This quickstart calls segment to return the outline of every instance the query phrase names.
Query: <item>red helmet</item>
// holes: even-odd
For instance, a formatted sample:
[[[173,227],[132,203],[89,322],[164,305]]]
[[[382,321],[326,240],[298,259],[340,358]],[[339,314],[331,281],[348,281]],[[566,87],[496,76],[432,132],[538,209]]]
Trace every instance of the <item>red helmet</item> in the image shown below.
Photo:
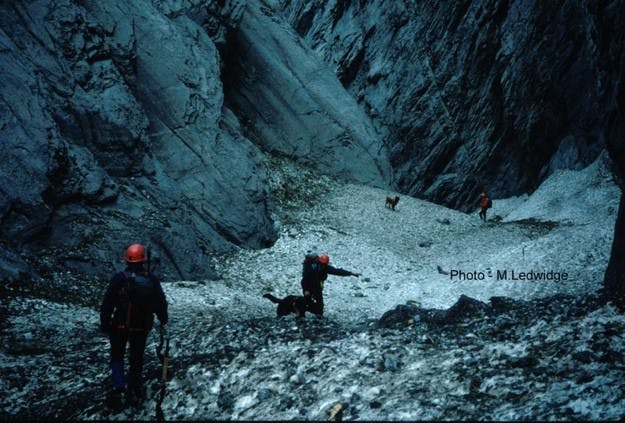
[[[125,261],[128,263],[140,263],[146,261],[146,255],[145,248],[140,244],[133,244],[128,247],[125,254]]]
[[[329,263],[330,259],[328,254],[326,253],[324,253],[320,255],[318,259],[319,263],[326,265]]]

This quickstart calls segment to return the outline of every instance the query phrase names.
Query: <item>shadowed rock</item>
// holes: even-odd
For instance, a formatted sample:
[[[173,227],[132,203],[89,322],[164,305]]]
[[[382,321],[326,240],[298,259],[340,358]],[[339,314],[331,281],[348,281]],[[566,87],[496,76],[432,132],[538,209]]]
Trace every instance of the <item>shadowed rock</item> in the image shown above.
[[[383,128],[398,191],[468,211],[474,208],[477,196],[484,188],[497,199],[534,190],[550,174],[558,169],[580,169],[593,162],[604,146],[603,132],[624,124],[623,114],[613,117],[607,112],[615,106],[623,111],[622,104],[611,104],[614,95],[622,101],[623,47],[625,9],[621,1],[600,3],[505,1],[449,2],[399,2],[391,0],[365,4],[355,1],[335,2],[277,1],[272,2],[312,48],[334,67],[343,84],[378,126]]]

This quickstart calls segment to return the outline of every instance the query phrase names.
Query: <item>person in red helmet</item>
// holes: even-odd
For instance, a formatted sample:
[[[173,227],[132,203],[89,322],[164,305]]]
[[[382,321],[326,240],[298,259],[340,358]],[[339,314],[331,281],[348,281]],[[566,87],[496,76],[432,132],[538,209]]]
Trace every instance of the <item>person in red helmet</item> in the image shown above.
[[[359,277],[361,273],[348,271],[343,269],[334,267],[329,264],[330,260],[329,255],[325,253],[320,255],[309,253],[304,260],[303,265],[301,285],[306,302],[308,311],[315,314],[323,315],[324,306],[323,303],[323,289],[324,283],[329,274],[340,276],[354,276]]]
[[[492,202],[486,194],[485,192],[482,192],[479,197],[478,204],[481,209],[479,213],[479,216],[481,220],[486,221],[486,213],[489,208],[492,207]]]
[[[121,397],[125,389],[127,402],[131,405],[138,405],[143,398],[142,373],[144,352],[148,335],[153,325],[153,314],[157,315],[163,331],[168,320],[167,302],[159,280],[146,269],[147,254],[145,248],[140,244],[133,244],[126,249],[125,256],[126,268],[112,277],[105,292],[100,311],[100,324],[102,331],[108,334],[110,341],[110,365],[113,385],[113,389],[107,400],[108,406],[119,412],[123,406]],[[127,343],[129,347],[129,368],[127,384],[124,375],[124,357]]]

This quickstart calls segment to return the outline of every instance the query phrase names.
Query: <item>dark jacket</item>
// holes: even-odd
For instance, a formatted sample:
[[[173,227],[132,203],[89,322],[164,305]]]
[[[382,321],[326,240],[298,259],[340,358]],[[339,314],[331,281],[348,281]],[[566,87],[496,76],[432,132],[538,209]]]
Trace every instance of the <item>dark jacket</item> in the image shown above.
[[[301,285],[304,290],[316,291],[322,289],[322,282],[326,280],[329,274],[340,276],[350,276],[354,274],[350,271],[339,268],[336,268],[330,265],[323,265],[317,262],[309,262],[305,261],[303,264],[302,277]]]
[[[162,325],[168,322],[167,302],[159,280],[153,275],[148,275],[141,267],[129,266],[122,272],[117,273],[111,278],[100,309],[100,323],[103,330],[108,332],[112,329],[149,330],[153,327],[153,314],[156,314]]]

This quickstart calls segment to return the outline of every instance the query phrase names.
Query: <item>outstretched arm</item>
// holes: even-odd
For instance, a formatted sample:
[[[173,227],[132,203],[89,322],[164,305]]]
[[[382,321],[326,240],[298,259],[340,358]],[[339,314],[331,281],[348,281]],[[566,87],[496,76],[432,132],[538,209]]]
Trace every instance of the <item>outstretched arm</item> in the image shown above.
[[[353,272],[339,268],[336,268],[332,266],[328,265],[327,268],[327,273],[339,276],[354,276],[359,277],[361,273],[357,272]]]

